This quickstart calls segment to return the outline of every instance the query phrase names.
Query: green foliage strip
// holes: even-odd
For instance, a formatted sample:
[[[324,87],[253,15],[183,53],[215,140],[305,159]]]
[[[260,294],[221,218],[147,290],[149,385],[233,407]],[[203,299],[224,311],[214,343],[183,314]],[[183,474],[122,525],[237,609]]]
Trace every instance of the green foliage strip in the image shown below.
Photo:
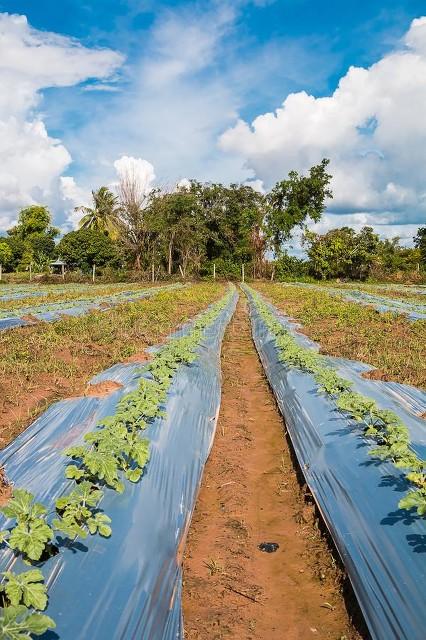
[[[161,347],[150,362],[141,371],[151,375],[139,379],[138,388],[122,397],[113,416],[106,417],[90,432],[84,436],[84,444],[70,448],[63,453],[74,461],[65,468],[65,477],[73,481],[73,487],[68,494],[57,498],[53,514],[42,504],[35,501],[34,496],[24,489],[14,488],[12,500],[0,510],[7,518],[15,520],[14,527],[0,531],[0,541],[22,555],[25,562],[29,563],[46,559],[49,555],[56,531],[73,540],[95,534],[108,538],[112,533],[111,518],[99,509],[105,486],[121,493],[125,490],[125,480],[135,483],[140,480],[149,458],[149,441],[139,435],[155,417],[163,416],[162,407],[177,369],[194,361],[205,330],[217,317],[230,301],[235,289],[233,286],[226,295],[195,320],[188,335],[174,338]],[[41,613],[47,606],[47,594],[42,572],[38,568],[22,573],[4,572],[0,590],[3,601],[3,609],[0,618],[0,640],[19,640],[42,634],[56,625],[52,619]]]
[[[404,469],[405,479],[414,487],[397,503],[400,509],[415,509],[419,516],[426,516],[426,461],[418,457],[411,447],[409,432],[402,420],[393,411],[379,408],[375,400],[351,390],[352,383],[338,374],[327,362],[326,358],[311,349],[300,346],[292,335],[283,326],[260,295],[246,285],[245,290],[250,292],[257,309],[265,324],[274,337],[281,361],[312,374],[319,387],[319,391],[332,398],[342,413],[363,427],[364,436],[375,441],[377,445],[368,452],[371,456],[392,462],[397,469]]]

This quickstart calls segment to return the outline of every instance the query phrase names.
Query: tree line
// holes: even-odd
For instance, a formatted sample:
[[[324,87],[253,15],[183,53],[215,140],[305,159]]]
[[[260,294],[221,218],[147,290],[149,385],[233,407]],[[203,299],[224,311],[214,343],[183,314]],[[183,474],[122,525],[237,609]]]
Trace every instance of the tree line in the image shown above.
[[[343,277],[365,279],[376,268],[393,271],[426,268],[426,229],[419,229],[415,249],[402,249],[398,239],[383,241],[367,226],[358,234],[348,226],[320,235],[307,230],[307,222],[319,222],[332,195],[327,158],[303,175],[293,170],[286,179],[278,181],[269,193],[260,193],[248,185],[234,184],[204,183],[194,180],[170,190],[152,189],[147,192],[136,174],[130,170],[123,174],[115,192],[104,186],[92,192],[92,206],[76,207],[82,215],[78,229],[60,237],[59,230],[52,225],[50,213],[45,206],[35,205],[20,210],[17,223],[0,240],[0,263],[5,271],[24,271],[31,266],[34,271],[46,271],[54,258],[61,258],[68,268],[88,272],[93,266],[135,270],[147,274],[153,271],[157,278],[177,274],[183,277],[202,277],[212,273],[214,264],[218,275],[229,278],[239,278],[243,263],[250,277],[297,277],[308,275],[320,278]],[[296,228],[302,229],[307,259],[301,260],[287,254],[286,245]]]

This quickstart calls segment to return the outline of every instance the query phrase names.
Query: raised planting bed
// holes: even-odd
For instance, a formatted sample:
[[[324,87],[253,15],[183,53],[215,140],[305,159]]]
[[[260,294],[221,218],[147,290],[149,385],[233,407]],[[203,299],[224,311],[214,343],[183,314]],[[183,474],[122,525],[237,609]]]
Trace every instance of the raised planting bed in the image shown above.
[[[426,320],[426,304],[412,300],[405,300],[376,294],[354,288],[343,288],[305,283],[296,283],[292,284],[286,283],[282,285],[290,287],[294,286],[303,287],[320,291],[324,291],[332,295],[341,297],[351,302],[372,306],[378,311],[383,313],[404,314],[410,321],[422,320]]]
[[[3,510],[2,525],[4,546],[0,554],[2,571],[14,571],[4,576],[5,602],[0,623],[4,639],[16,638],[10,631],[11,625],[22,625],[21,638],[39,635],[46,639],[119,639],[140,638],[168,640],[182,637],[180,598],[181,582],[181,556],[204,465],[213,440],[220,400],[220,346],[224,331],[235,307],[237,295],[234,289],[177,332],[160,348],[152,350],[152,359],[146,364],[116,365],[91,381],[95,385],[109,380],[123,385],[107,396],[78,398],[56,403],[1,453],[0,460],[14,486],[14,497]],[[28,596],[28,588],[10,590],[9,583],[37,583],[38,597]],[[19,578],[35,566],[41,573]],[[47,586],[47,607],[44,593]]]
[[[156,287],[126,290],[106,295],[86,297],[82,297],[72,300],[68,300],[39,304],[20,306],[14,309],[0,310],[0,330],[8,329],[19,326],[27,326],[32,324],[37,321],[43,321],[50,322],[59,320],[63,315],[76,316],[80,316],[94,310],[104,310],[125,302],[130,302],[153,296],[160,292],[180,288],[185,285],[178,283],[175,284]]]
[[[296,327],[255,291],[246,287],[249,300],[254,341],[282,414],[303,474],[334,541],[345,566],[372,637],[376,640],[423,640],[425,636],[426,612],[424,605],[424,582],[426,570],[426,479],[425,474],[426,422],[418,415],[426,410],[426,394],[417,389],[398,384],[366,379],[361,376],[369,367],[358,362],[319,355],[317,345],[298,332]]]

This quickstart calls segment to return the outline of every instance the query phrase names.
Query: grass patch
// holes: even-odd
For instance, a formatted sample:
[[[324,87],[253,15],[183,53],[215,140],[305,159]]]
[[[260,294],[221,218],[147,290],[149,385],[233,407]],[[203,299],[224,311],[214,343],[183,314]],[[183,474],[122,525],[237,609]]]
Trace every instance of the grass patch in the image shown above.
[[[311,290],[301,287],[285,287],[279,284],[263,283],[256,283],[255,288],[262,293],[282,311],[287,315],[299,320],[303,325],[303,332],[321,345],[321,353],[338,357],[343,357],[367,363],[377,368],[389,379],[426,389],[426,321],[411,322],[402,316],[395,316],[390,313],[380,313],[372,308],[336,298],[324,291]]]
[[[220,284],[205,283],[157,294],[154,298],[119,305],[105,311],[94,311],[80,317],[68,317],[54,323],[40,323],[34,326],[19,328],[0,333],[0,446],[4,446],[27,426],[31,420],[53,400],[81,393],[90,377],[115,363],[140,353],[148,346],[159,343],[180,324],[186,321],[223,295],[226,286]]]

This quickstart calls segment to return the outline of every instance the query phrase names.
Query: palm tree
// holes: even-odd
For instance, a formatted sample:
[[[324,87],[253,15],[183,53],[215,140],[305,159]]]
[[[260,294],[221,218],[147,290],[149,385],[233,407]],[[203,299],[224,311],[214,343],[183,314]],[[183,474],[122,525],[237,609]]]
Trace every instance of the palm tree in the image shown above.
[[[80,206],[75,208],[75,211],[80,211],[84,214],[80,221],[79,226],[80,229],[87,229],[96,230],[104,233],[113,239],[117,238],[119,231],[119,221],[120,207],[118,197],[111,192],[108,188],[103,186],[96,191],[92,191],[93,207]]]

